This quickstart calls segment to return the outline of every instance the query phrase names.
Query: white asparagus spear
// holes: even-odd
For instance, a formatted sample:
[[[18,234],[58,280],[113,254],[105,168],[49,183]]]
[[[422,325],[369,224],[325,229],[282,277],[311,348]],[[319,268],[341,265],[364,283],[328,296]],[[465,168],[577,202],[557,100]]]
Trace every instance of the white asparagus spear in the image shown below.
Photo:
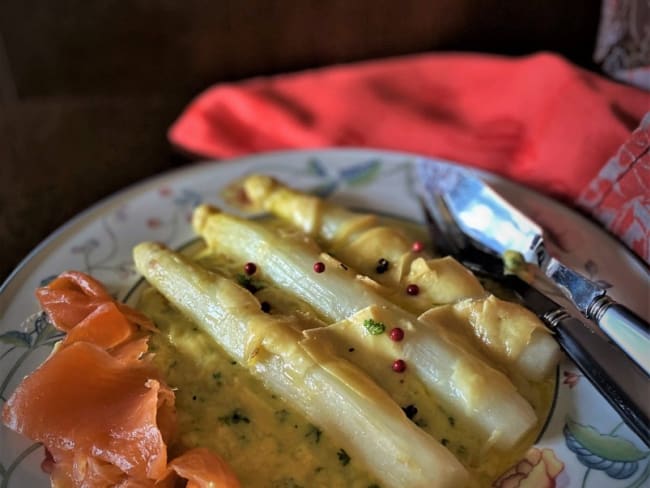
[[[387,487],[463,487],[468,481],[468,472],[450,452],[431,437],[416,427],[382,389],[356,367],[312,344],[302,344],[303,336],[291,318],[280,319],[261,312],[259,302],[249,292],[227,279],[193,264],[182,256],[154,243],[141,243],[134,250],[134,258],[138,271],[173,304],[202,328],[236,360],[244,365],[270,389],[282,397],[314,423],[336,439],[355,458],[360,459],[363,465]]]
[[[193,222],[196,231],[203,236],[209,247],[239,260],[255,262],[259,273],[287,292],[303,299],[329,320],[341,321],[372,305],[390,315],[391,328],[401,323],[411,331],[403,343],[409,366],[425,385],[455,414],[468,417],[481,436],[500,449],[508,449],[515,445],[536,423],[536,416],[532,408],[504,375],[480,359],[473,358],[467,347],[446,331],[443,324],[424,323],[376,293],[366,280],[357,278],[351,270],[325,254],[318,254],[318,250],[309,242],[287,239],[260,224],[222,213],[212,207],[202,206],[195,210]],[[473,383],[493,386],[493,391],[482,389],[471,390]],[[324,263],[324,271],[318,274],[314,269],[314,262]],[[370,373],[378,382],[381,375]]]
[[[318,197],[306,194],[290,188],[269,176],[255,174],[247,177],[243,183],[245,192],[253,204],[261,207],[328,245],[333,253],[345,263],[385,285],[402,289],[406,284],[417,283],[421,291],[418,301],[419,310],[413,310],[420,313],[435,304],[452,303],[463,298],[484,296],[485,292],[477,279],[472,273],[451,257],[423,260],[421,254],[412,252],[411,247],[412,243],[398,228],[383,226],[376,215],[356,213],[328,202]],[[378,274],[377,269],[380,258],[388,261],[388,267]],[[412,262],[420,257],[413,267]]]
[[[442,323],[448,328],[465,329],[469,323],[477,336],[484,339],[479,342],[482,351],[494,360],[502,363],[511,370],[523,373],[526,378],[535,381],[540,381],[547,378],[559,361],[561,355],[557,344],[548,330],[532,312],[514,303],[502,300],[492,295],[484,299],[471,299],[431,309],[420,316],[419,321]]]
[[[436,259],[424,259],[411,252],[411,243],[398,229],[379,226],[377,218],[369,215],[355,213],[330,203],[320,198],[294,190],[266,175],[250,175],[244,182],[245,192],[254,203],[332,245],[337,255],[342,261],[387,286],[397,288],[397,294],[382,289],[383,294],[402,307],[416,314],[424,314],[435,304],[452,304],[460,302],[447,322],[473,333],[473,343],[502,364],[513,374],[521,374],[529,380],[538,381],[548,377],[559,361],[560,350],[555,340],[539,320],[522,306],[505,302],[486,292],[472,273],[451,257]],[[417,284],[421,292],[418,296],[405,298],[403,293],[398,293],[408,284]],[[377,259],[384,257],[389,263],[388,269],[382,274],[376,274]],[[450,309],[445,308],[435,314],[448,313]]]
[[[449,346],[445,340],[453,341],[441,323],[431,320],[426,328],[403,315],[398,309],[371,306],[356,313],[347,319],[327,327],[304,331],[307,337],[327,342],[336,352],[356,364],[369,374],[377,383],[388,390],[395,387],[391,369],[394,360],[398,358],[404,361],[406,368],[402,375],[414,374],[425,379],[426,384],[435,391],[438,403],[468,423],[491,433],[485,444],[486,448],[495,445],[502,448],[512,447],[520,440],[521,432],[526,432],[535,424],[537,419],[529,404],[518,394],[514,385],[501,372],[489,367],[477,357]],[[392,341],[389,336],[389,330],[397,326],[405,333],[402,341]],[[385,329],[384,333],[372,334],[373,325]],[[439,337],[438,341],[430,340],[433,334]],[[345,354],[351,348],[355,351],[350,354]],[[503,427],[507,418],[507,427]]]

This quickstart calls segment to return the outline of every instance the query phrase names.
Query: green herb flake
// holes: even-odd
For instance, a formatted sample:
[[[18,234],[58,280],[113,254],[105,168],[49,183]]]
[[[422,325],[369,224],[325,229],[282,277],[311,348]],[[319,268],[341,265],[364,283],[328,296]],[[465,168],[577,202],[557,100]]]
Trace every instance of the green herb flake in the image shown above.
[[[320,440],[322,433],[320,429],[315,426],[310,424],[309,428],[306,434],[305,435],[306,438],[308,438],[314,442],[312,443],[318,444]]]
[[[421,418],[418,418],[413,420],[414,424],[421,428],[425,428],[428,427],[428,423],[425,419]]]
[[[218,418],[218,420],[227,425],[234,425],[242,423],[249,424],[250,420],[244,412],[240,409],[236,408],[229,414]]]
[[[290,412],[285,409],[281,409],[274,412],[274,415],[278,422],[282,423],[286,421],[290,414]]]
[[[376,321],[372,319],[365,319],[363,325],[371,335],[379,335],[385,332],[386,326],[381,322]]]
[[[347,466],[349,463],[351,459],[350,457],[345,450],[341,448],[337,453],[337,455],[338,459],[342,466]]]
[[[245,288],[252,293],[255,293],[260,290],[264,288],[259,281],[253,280],[253,278],[245,275],[241,273],[236,275],[237,283],[241,286]]]
[[[452,416],[448,416],[448,420],[449,424],[453,427],[455,426],[455,418]]]

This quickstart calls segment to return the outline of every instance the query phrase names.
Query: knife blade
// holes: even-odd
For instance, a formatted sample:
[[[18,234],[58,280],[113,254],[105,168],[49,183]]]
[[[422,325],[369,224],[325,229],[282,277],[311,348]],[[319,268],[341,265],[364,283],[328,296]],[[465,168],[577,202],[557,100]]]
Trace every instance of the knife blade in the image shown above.
[[[499,256],[512,250],[520,252],[526,261],[535,264],[577,308],[584,316],[595,324],[649,375],[650,373],[650,324],[623,305],[608,297],[605,289],[562,263],[548,253],[544,244],[543,229],[507,201],[482,180],[466,171],[448,164],[429,161],[419,161],[416,165],[416,170],[427,191],[438,194],[442,197],[452,216],[464,233],[483,248]]]

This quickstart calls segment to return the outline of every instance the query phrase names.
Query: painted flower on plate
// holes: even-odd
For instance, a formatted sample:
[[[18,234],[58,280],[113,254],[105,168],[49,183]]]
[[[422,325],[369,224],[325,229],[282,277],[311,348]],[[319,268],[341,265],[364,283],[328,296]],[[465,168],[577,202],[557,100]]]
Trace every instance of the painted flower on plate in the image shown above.
[[[569,389],[575,387],[578,383],[582,375],[571,371],[564,371],[563,374],[564,377],[563,384],[568,385]]]
[[[558,459],[556,455],[552,449],[532,447],[526,454],[524,458],[506,472],[497,480],[493,484],[493,488],[555,488],[557,478],[564,469],[564,463]]]

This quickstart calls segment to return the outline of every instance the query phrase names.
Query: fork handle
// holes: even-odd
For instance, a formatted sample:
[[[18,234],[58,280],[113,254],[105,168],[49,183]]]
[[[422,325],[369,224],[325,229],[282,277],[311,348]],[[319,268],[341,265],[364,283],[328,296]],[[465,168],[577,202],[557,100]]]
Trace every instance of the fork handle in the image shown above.
[[[557,340],[566,353],[609,403],[621,416],[625,423],[650,447],[650,378],[620,349],[586,326],[579,320],[568,315],[562,308],[541,317],[553,329]]]
[[[640,317],[623,305],[604,295],[593,302],[587,312],[587,316],[597,323],[603,332],[614,342],[640,367],[648,374],[650,374],[650,325]]]

